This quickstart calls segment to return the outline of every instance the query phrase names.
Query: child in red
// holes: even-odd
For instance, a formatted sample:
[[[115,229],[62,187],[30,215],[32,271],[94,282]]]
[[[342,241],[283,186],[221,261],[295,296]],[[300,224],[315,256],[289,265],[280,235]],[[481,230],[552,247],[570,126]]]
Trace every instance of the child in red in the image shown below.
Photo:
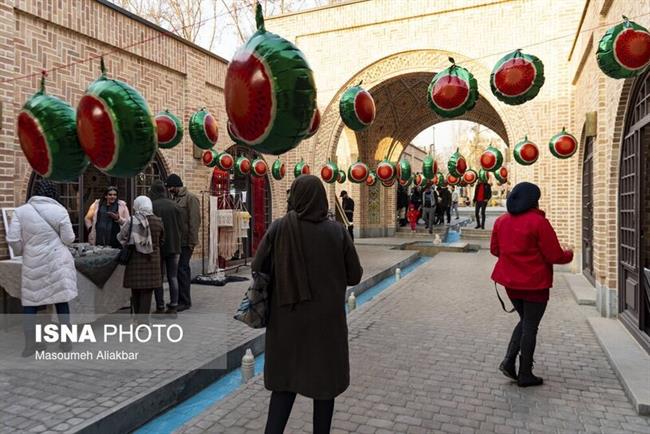
[[[418,211],[413,203],[411,203],[407,212],[407,219],[410,224],[412,231],[415,232],[416,230],[417,223],[419,216],[419,211]]]

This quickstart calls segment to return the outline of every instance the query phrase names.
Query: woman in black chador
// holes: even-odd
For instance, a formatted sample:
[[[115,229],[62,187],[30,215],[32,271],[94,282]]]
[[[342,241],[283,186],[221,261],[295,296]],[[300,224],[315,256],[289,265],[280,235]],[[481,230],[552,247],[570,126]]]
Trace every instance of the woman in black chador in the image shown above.
[[[253,271],[272,272],[272,281],[270,289],[270,316],[266,332],[264,381],[267,389],[272,391],[266,428],[266,434],[283,433],[297,393],[314,400],[314,434],[329,433],[335,398],[349,387],[348,332],[344,305],[347,285],[357,285],[363,273],[354,245],[347,231],[341,224],[327,219],[328,203],[323,183],[313,175],[302,175],[293,182],[289,197],[289,210],[286,216],[273,222],[259,247],[252,266]]]

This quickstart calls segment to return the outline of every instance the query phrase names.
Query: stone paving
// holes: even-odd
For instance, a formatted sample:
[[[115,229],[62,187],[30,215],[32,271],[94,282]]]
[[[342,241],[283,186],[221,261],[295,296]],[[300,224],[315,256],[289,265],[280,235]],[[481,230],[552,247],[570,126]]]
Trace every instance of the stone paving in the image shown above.
[[[543,387],[520,389],[496,370],[517,319],[501,310],[488,277],[494,260],[486,250],[475,253],[441,253],[350,315],[351,387],[337,399],[333,425],[333,434],[354,433],[522,433],[542,432],[557,433],[650,433],[650,418],[636,415],[585,318],[596,314],[593,308],[576,305],[563,277],[558,275],[538,339],[536,373],[546,379]],[[260,433],[264,426],[270,393],[264,389],[262,375],[258,377],[181,428],[178,433]],[[292,433],[311,432],[312,409],[310,399],[298,397],[286,431]]]
[[[215,322],[214,328],[208,328],[201,333],[203,347],[200,353],[172,354],[176,369],[80,369],[71,363],[72,369],[37,370],[23,369],[0,369],[0,433],[29,432],[74,432],[90,420],[113,412],[118,407],[127,405],[141,394],[154,390],[190,369],[219,355],[218,351],[237,347],[264,332],[251,329],[236,321],[228,320],[224,328],[222,320]],[[193,308],[189,311],[180,313],[177,324],[192,324],[193,314],[224,314],[229,318],[235,311],[249,282],[234,282],[221,287],[193,285]],[[390,250],[384,247],[360,246],[358,250],[364,267],[364,280],[409,257],[413,252]],[[12,328],[8,332],[0,331],[0,354],[18,359],[23,345],[21,328]],[[244,268],[241,275],[249,275],[250,269]],[[77,348],[88,344],[77,344]]]

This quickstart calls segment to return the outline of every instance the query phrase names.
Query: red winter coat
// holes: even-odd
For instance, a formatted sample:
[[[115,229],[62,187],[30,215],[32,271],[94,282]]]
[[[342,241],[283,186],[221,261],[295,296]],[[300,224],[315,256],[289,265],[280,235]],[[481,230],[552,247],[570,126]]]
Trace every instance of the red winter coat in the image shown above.
[[[545,213],[538,209],[532,209],[521,214],[513,215],[508,213],[498,218],[493,228],[491,240],[491,252],[498,260],[491,277],[496,282],[507,288],[523,290],[534,290],[551,288],[553,283],[553,264],[565,264],[572,261],[574,254],[570,251],[564,251],[560,245],[556,234],[550,223],[545,217]]]

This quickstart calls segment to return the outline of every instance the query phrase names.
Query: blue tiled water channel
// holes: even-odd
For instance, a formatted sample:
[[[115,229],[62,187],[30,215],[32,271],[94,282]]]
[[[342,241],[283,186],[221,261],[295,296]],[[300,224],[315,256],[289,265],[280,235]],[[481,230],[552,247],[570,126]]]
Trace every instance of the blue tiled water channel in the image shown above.
[[[173,432],[208,408],[226,397],[237,389],[241,384],[241,374],[239,369],[235,369],[220,379],[210,385],[194,396],[171,408],[135,431],[136,434],[164,434]],[[357,296],[357,306],[361,306],[371,300],[396,282],[396,276],[392,275],[384,279]],[[401,270],[402,278],[431,259],[430,257],[421,257]],[[256,359],[255,366],[255,375],[263,373],[264,361],[264,354],[260,354]]]

